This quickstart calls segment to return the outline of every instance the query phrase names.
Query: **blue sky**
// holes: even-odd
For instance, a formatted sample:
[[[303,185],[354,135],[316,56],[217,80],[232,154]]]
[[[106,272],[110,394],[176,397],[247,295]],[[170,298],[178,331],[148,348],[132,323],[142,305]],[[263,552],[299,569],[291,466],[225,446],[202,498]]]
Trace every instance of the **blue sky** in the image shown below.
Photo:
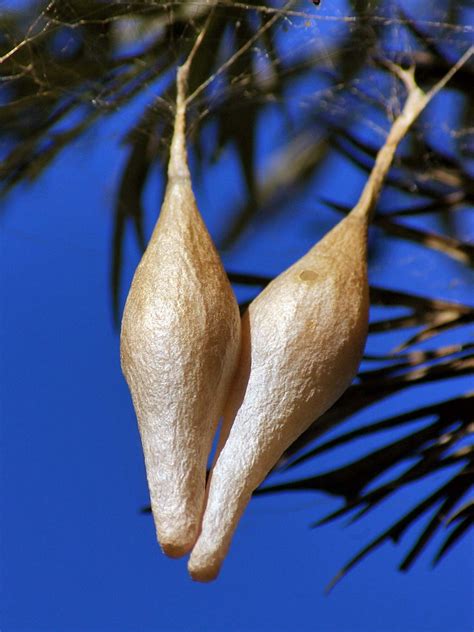
[[[410,488],[371,518],[345,530],[339,523],[312,531],[309,524],[338,506],[338,501],[321,494],[297,493],[254,499],[243,518],[218,581],[208,585],[194,584],[187,575],[185,562],[165,559],[156,542],[151,518],[140,513],[148,495],[135,416],[119,364],[119,339],[112,325],[109,291],[109,266],[114,194],[125,153],[118,146],[127,114],[120,114],[90,133],[66,152],[38,182],[14,192],[3,205],[0,216],[0,280],[3,298],[0,310],[0,537],[0,629],[4,632],[46,630],[197,632],[245,631],[392,632],[469,632],[474,622],[472,607],[473,552],[472,537],[459,544],[434,573],[429,565],[436,545],[406,575],[396,572],[402,550],[387,544],[354,571],[327,598],[323,587],[352,555],[402,511],[414,504],[420,491]],[[292,202],[293,210],[255,225],[224,259],[232,270],[276,274],[306,250],[337,218],[331,212],[316,214],[308,198]],[[400,289],[435,291],[439,297],[468,300],[470,278],[460,275],[460,267],[445,258],[399,242],[371,271],[372,279]],[[217,237],[223,220],[217,202],[222,195],[238,195],[233,154],[229,150],[211,175],[196,188],[199,204],[212,233]],[[353,200],[363,180],[336,157],[332,164],[334,172],[346,174],[345,198]],[[156,176],[147,190],[148,231],[155,220],[163,185]],[[390,413],[433,397],[432,386],[401,401],[390,401]],[[125,284],[129,282],[139,255],[132,238],[127,241]],[[437,395],[467,391],[467,379],[455,385],[436,385]],[[330,465],[332,456],[307,466],[305,472],[317,472]],[[328,176],[316,185],[320,196],[335,189]],[[359,444],[344,454],[345,462],[368,448]],[[365,418],[374,418],[388,407],[386,401]],[[463,218],[468,236],[473,237],[472,223]],[[268,133],[273,123],[269,118],[264,123]],[[407,544],[416,537],[416,528],[407,539]]]

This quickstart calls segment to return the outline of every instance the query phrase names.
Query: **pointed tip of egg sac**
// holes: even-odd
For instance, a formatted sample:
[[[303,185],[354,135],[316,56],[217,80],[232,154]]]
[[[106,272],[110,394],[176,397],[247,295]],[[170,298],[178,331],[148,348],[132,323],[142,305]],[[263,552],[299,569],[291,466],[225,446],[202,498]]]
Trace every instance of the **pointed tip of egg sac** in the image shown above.
[[[172,511],[164,514],[158,509],[153,512],[156,529],[157,540],[164,554],[171,558],[180,558],[190,553],[197,540],[199,534],[202,514],[203,509],[200,503],[191,507],[183,501],[183,505]]]
[[[192,548],[192,544],[185,542],[176,541],[159,541],[160,546],[163,553],[168,557],[173,559],[177,559],[182,557],[188,554]]]
[[[209,562],[208,560],[197,558],[192,554],[188,564],[188,571],[192,579],[197,582],[208,583],[218,578],[221,566],[221,562],[213,560]]]
[[[173,559],[180,558],[190,553],[194,545],[198,535],[198,524],[194,529],[187,528],[183,529],[176,528],[171,531],[167,530],[164,534],[162,528],[157,534],[157,539],[162,550],[165,555]]]

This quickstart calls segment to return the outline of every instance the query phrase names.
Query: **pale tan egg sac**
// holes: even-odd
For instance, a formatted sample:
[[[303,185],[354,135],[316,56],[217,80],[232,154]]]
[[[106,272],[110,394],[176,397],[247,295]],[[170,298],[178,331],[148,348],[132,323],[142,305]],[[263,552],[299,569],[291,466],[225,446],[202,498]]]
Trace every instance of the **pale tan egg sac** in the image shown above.
[[[240,345],[240,321],[237,303],[219,257],[197,208],[187,162],[184,127],[185,108],[183,94],[178,95],[177,113],[168,169],[168,182],[160,215],[145,253],[135,273],[124,311],[121,335],[121,359],[123,371],[130,388],[140,430],[152,507],[158,538],[164,552],[173,557],[182,556],[190,550],[197,537],[204,505],[206,466],[218,420],[222,412],[237,363]]]
[[[349,215],[344,219],[301,259],[274,280],[251,304],[243,319],[242,350],[238,373],[226,406],[223,429],[208,487],[208,497],[200,535],[193,549],[188,566],[191,576],[200,582],[215,579],[226,555],[236,526],[253,492],[280,458],[285,449],[338,399],[356,375],[367,337],[369,303],[367,273],[367,226],[399,143],[428,102],[453,74],[452,70],[426,95],[415,83],[413,70],[405,71],[392,65],[393,69],[405,83],[408,94],[403,110],[393,123],[358,202]],[[474,47],[461,58],[457,68],[472,55]]]
[[[192,553],[189,566],[192,577],[203,582],[215,578],[226,554],[235,528],[254,490],[263,480],[283,452],[309,425],[335,402],[351,382],[359,366],[367,333],[369,301],[366,268],[366,243],[367,223],[364,219],[348,217],[301,259],[273,281],[251,304],[243,319],[243,360],[225,413],[223,447],[213,469],[201,535]]]

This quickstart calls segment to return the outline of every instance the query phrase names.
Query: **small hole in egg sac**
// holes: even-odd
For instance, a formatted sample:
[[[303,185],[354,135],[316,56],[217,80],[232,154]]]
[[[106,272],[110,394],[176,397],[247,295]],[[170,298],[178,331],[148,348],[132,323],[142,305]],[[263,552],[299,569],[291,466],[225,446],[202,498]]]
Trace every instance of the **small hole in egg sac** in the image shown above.
[[[315,281],[317,278],[317,273],[311,270],[303,270],[299,275],[299,279],[303,281]]]

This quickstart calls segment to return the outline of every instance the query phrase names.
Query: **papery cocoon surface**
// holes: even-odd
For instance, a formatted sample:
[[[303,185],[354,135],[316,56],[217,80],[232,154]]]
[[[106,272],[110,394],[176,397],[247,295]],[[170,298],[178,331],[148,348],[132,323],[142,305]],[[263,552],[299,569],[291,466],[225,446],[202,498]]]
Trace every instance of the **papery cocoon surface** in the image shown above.
[[[121,359],[123,371],[130,388],[141,434],[153,514],[160,544],[166,554],[176,557],[188,552],[196,540],[202,515],[205,493],[206,465],[217,423],[222,411],[236,367],[240,344],[240,321],[237,303],[219,257],[197,208],[192,189],[186,154],[184,127],[185,108],[179,97],[168,171],[168,182],[160,215],[145,253],[135,273],[123,316],[121,338]]]
[[[307,427],[336,401],[354,378],[360,362],[367,334],[369,301],[366,259],[367,217],[351,214],[341,222],[301,259],[274,280],[251,304],[243,319],[242,355],[238,373],[227,405],[219,455],[212,471],[201,534],[192,552],[188,568],[193,578],[203,581],[215,578],[226,554],[235,528],[254,490],[264,479],[284,451]]]
[[[252,494],[293,441],[337,400],[354,378],[362,356],[368,329],[369,296],[367,278],[367,227],[398,145],[410,127],[430,100],[452,76],[452,70],[427,94],[416,85],[413,69],[407,71],[393,67],[407,87],[407,97],[403,109],[393,123],[356,206],[347,216],[301,259],[274,280],[251,304],[243,319],[242,353],[237,377],[227,403],[217,459],[211,473],[207,503],[200,535],[192,552],[188,567],[193,578],[203,581],[215,578],[229,547],[234,530]],[[459,68],[472,54],[470,48],[454,68]]]

